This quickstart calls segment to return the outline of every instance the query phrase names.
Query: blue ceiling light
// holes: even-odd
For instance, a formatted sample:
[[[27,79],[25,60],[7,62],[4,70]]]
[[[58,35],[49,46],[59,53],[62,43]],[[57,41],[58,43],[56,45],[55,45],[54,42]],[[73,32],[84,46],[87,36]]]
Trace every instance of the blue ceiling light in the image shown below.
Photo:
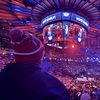
[[[17,12],[23,13],[26,14],[30,14],[31,12],[32,11],[28,9],[14,4],[12,4],[12,11]]]

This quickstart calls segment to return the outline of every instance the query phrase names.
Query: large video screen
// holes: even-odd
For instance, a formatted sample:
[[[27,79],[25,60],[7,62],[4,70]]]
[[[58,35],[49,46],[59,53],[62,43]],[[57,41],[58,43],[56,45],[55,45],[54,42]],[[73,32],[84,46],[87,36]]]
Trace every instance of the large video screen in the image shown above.
[[[56,42],[65,41],[66,42],[67,41],[82,42],[84,39],[86,35],[86,33],[87,31],[81,26],[77,24],[65,21],[66,22],[59,22],[48,25],[44,27],[43,32],[44,43],[46,43],[44,44]]]

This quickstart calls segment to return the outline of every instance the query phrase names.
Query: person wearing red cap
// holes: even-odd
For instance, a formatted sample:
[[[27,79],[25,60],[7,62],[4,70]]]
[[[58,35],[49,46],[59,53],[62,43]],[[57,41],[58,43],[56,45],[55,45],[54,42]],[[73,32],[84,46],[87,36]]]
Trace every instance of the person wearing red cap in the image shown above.
[[[42,43],[39,39],[24,32],[19,28],[15,28],[10,31],[10,35],[12,47],[14,51],[10,53],[13,53],[15,57],[15,63],[11,63],[6,66],[0,73],[0,100],[70,100],[69,94],[63,84],[55,78],[49,75],[48,73],[41,71],[40,64],[42,58],[44,54],[44,48]]]

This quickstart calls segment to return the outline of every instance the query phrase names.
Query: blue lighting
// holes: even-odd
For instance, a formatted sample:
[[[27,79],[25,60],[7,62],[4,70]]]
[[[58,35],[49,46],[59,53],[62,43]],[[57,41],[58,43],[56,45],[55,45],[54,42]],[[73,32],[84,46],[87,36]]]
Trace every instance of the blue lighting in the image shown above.
[[[83,25],[83,26],[88,27],[89,27],[89,22],[84,18],[74,13],[73,12],[71,17],[72,21],[76,22]]]
[[[18,6],[14,4],[12,4],[12,9],[18,9],[22,11],[29,12],[31,12],[31,10],[27,9],[24,7]]]
[[[25,14],[29,14],[29,13],[20,9],[13,9],[14,12],[19,12]]]
[[[51,36],[52,35],[48,36],[48,40],[52,40],[54,38]]]
[[[55,37],[55,35],[56,34],[52,33],[47,35],[47,39],[50,41],[54,39]]]
[[[80,37],[78,37],[78,42],[81,42],[82,40],[82,38]]]
[[[94,60],[97,58],[93,57]]]
[[[59,12],[48,16],[43,19],[41,23],[43,24],[41,25],[45,25],[51,22],[61,20],[61,12]]]
[[[69,12],[59,12],[52,14],[44,18],[41,23],[42,25],[43,26],[48,24],[52,22],[58,21],[62,21],[60,20],[65,21],[72,21],[76,23],[80,24],[86,28],[90,27],[89,26],[89,22],[84,18],[76,14]]]
[[[77,42],[82,42],[83,40],[83,38],[79,36],[77,36],[76,39]]]

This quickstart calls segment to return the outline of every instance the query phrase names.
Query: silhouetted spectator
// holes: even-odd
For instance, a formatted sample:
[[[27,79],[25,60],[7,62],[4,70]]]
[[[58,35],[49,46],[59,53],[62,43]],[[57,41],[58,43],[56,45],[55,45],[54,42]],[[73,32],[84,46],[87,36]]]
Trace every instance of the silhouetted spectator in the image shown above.
[[[10,35],[12,42],[12,47],[14,50],[15,51],[11,53],[13,53],[15,57],[16,63],[11,63],[6,66],[5,69],[2,70],[0,74],[0,100],[69,100],[70,98],[68,93],[63,84],[55,78],[51,76],[45,72],[42,72],[40,67],[39,66],[44,53],[44,49],[43,45],[39,39],[23,32],[22,30],[18,28],[15,28],[11,30]]]

